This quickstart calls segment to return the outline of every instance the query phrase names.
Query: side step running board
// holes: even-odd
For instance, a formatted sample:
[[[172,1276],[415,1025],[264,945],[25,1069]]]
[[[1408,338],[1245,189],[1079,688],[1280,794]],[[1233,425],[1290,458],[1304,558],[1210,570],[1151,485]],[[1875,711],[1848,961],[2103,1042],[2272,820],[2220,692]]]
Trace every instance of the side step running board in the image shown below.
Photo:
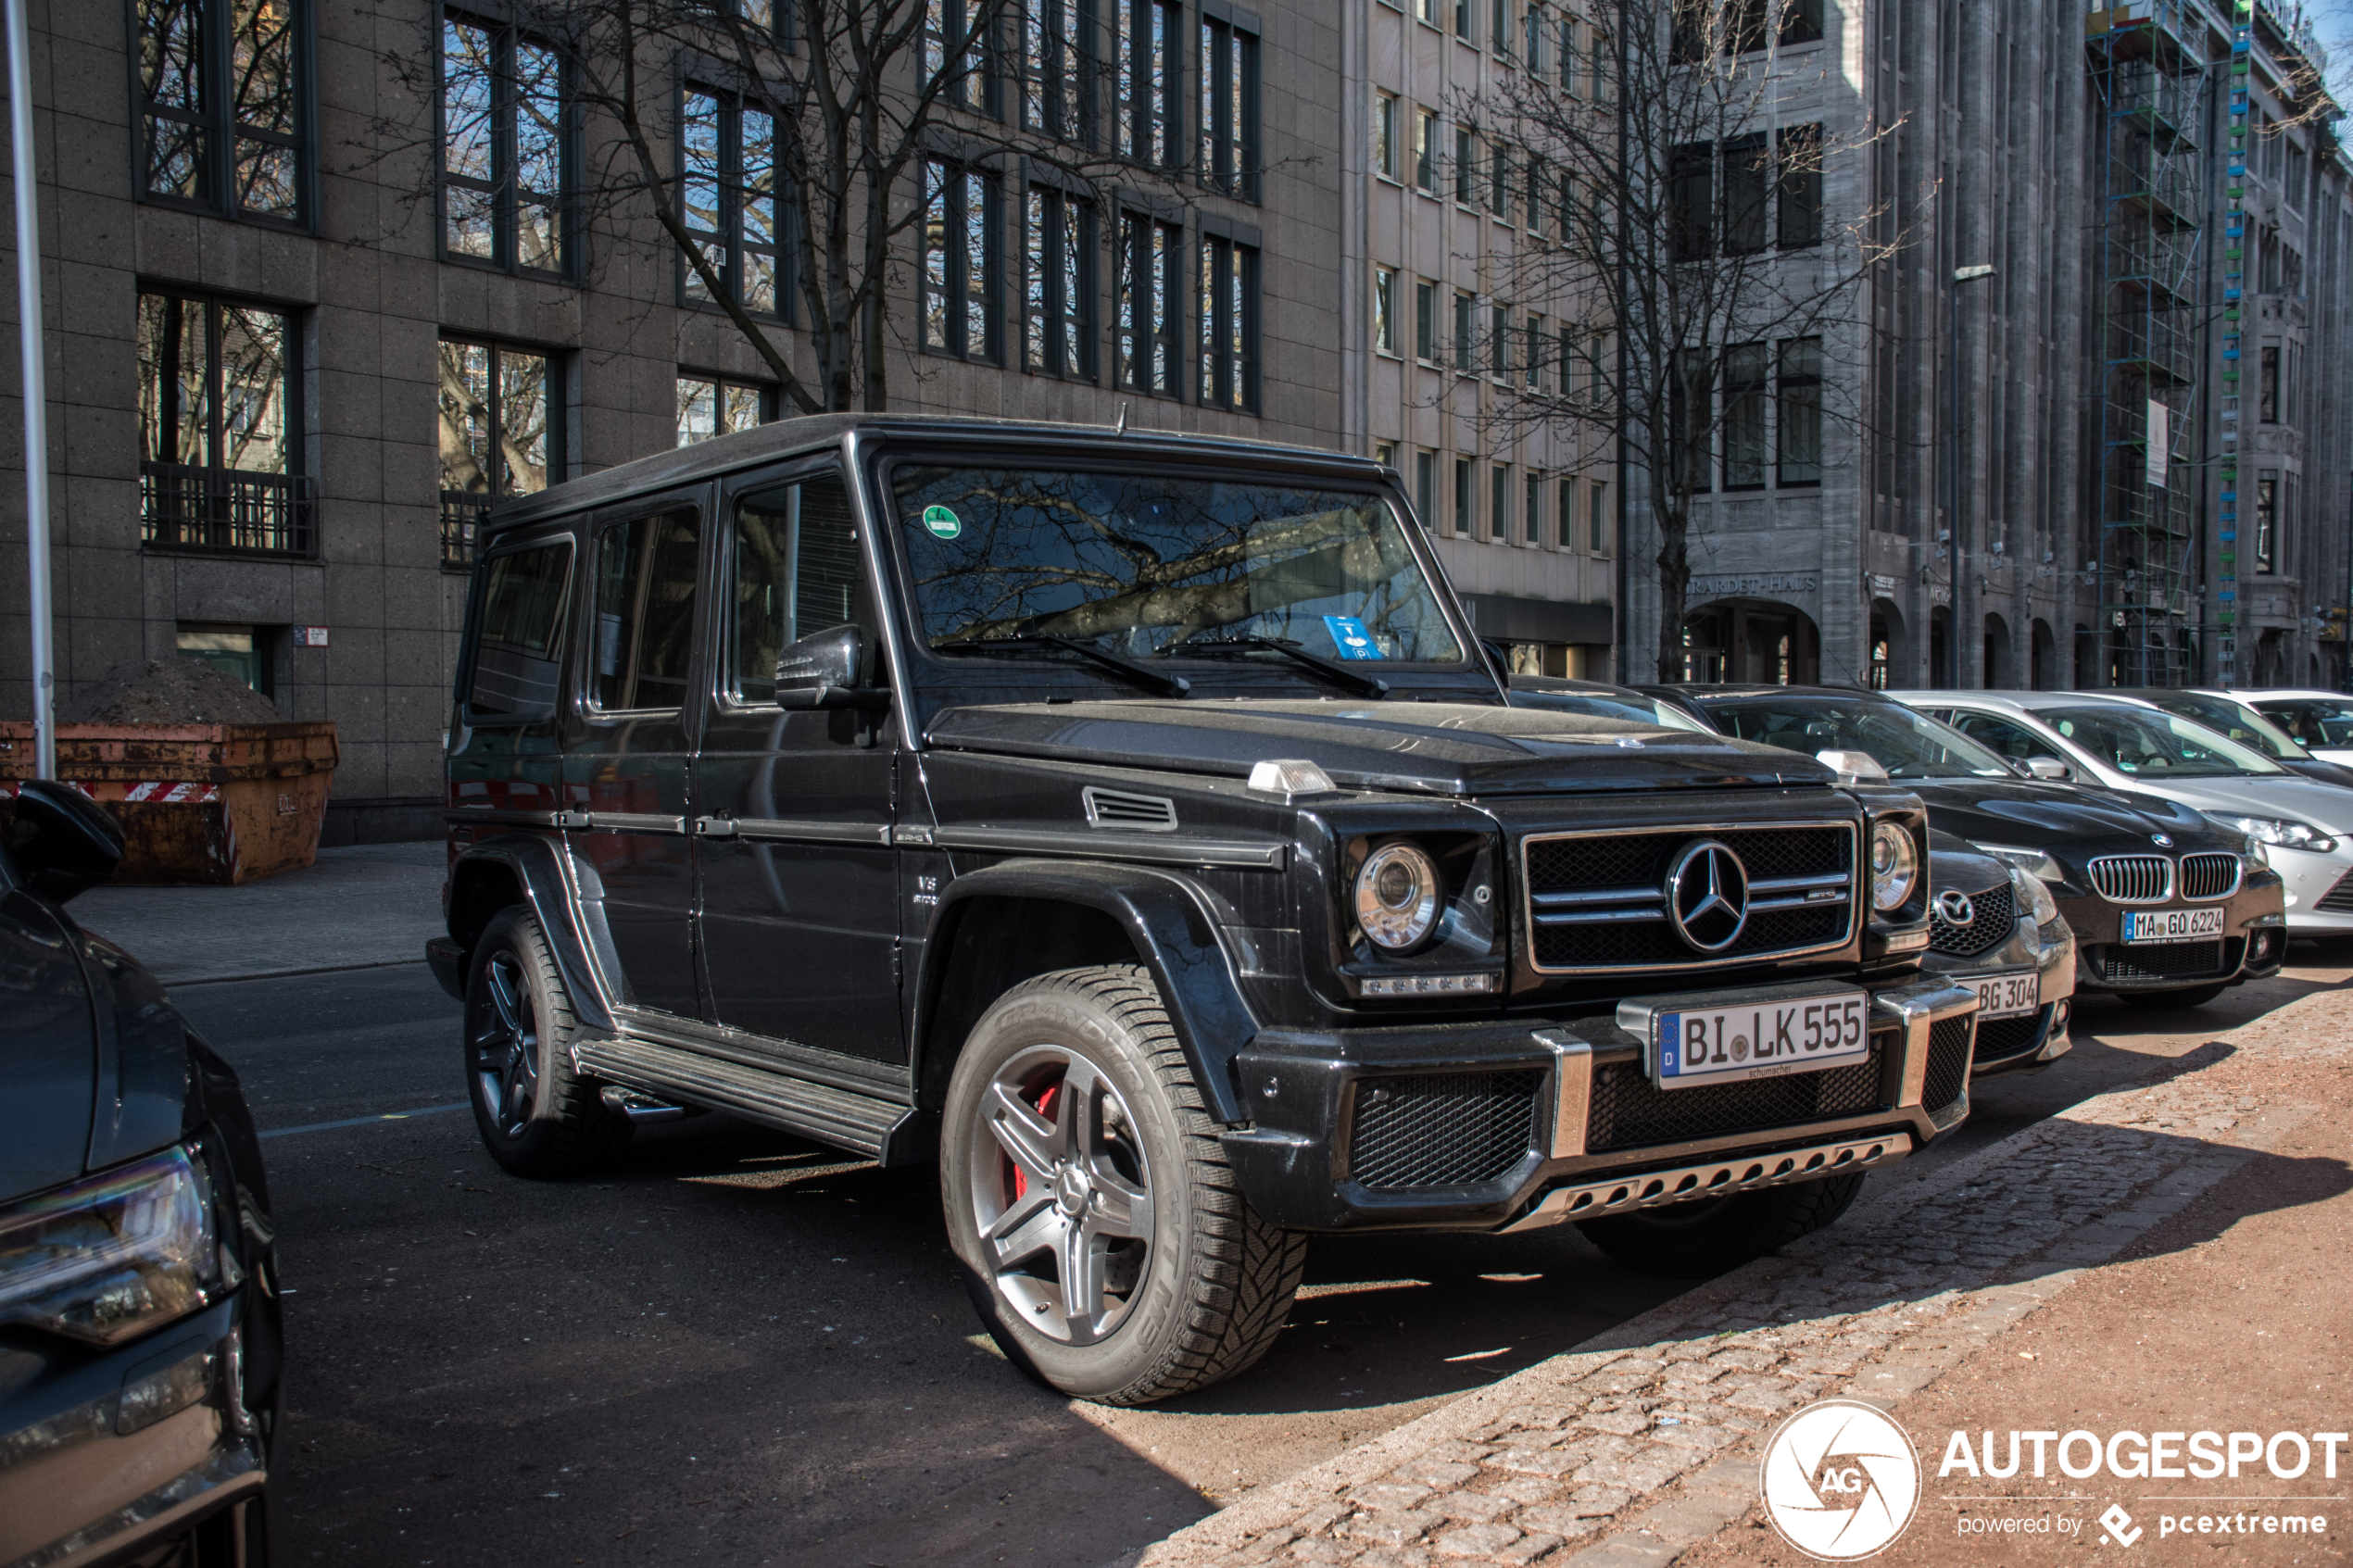
[[[915,1150],[921,1113],[903,1105],[632,1037],[588,1036],[572,1048],[579,1071],[662,1098],[719,1110],[892,1164],[922,1158]]]

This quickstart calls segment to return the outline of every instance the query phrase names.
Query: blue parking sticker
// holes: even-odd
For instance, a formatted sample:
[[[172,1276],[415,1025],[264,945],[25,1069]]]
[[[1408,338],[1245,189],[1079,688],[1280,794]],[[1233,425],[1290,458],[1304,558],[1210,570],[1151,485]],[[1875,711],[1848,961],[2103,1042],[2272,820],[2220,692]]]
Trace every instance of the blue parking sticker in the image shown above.
[[[1351,616],[1325,615],[1323,619],[1338,650],[1339,657],[1345,659],[1381,659],[1386,657],[1370,636],[1360,618]]]

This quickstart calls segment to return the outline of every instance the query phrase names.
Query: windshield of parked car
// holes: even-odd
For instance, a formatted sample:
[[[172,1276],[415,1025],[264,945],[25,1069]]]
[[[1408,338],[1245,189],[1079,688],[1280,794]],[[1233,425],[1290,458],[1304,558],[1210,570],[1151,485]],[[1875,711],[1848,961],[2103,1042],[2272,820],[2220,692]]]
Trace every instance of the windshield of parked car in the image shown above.
[[[2257,709],[2307,746],[2344,747],[2353,745],[2353,701],[2301,698],[2297,699],[2257,699]]]
[[[2067,739],[2123,773],[2153,779],[2281,774],[2284,770],[2261,754],[2204,726],[2177,715],[2120,705],[2043,709],[2037,716]]]
[[[1675,729],[1705,734],[1712,733],[1706,725],[1670,704],[1636,694],[1554,689],[1526,689],[1515,686],[1508,698],[1513,706],[1567,712],[1641,725]]]
[[[1466,656],[1407,541],[1403,522],[1381,495],[1289,484],[1151,472],[907,465],[891,476],[923,634],[932,647],[1004,637],[1066,637],[1129,659],[1172,651],[1178,643],[1227,644],[1221,651],[1293,668],[1278,649],[1231,646],[1243,637],[1285,641],[1324,659],[1462,663]]]
[[[2015,777],[2013,771],[1994,753],[1946,726],[1893,702],[1793,697],[1705,703],[1706,710],[1721,728],[1740,737],[1812,755],[1826,749],[1867,752],[1896,779]]]
[[[2190,719],[2238,743],[2278,760],[2297,761],[2309,759],[2309,754],[2289,734],[2246,706],[2227,698],[2183,693],[2149,697],[2159,708]]]

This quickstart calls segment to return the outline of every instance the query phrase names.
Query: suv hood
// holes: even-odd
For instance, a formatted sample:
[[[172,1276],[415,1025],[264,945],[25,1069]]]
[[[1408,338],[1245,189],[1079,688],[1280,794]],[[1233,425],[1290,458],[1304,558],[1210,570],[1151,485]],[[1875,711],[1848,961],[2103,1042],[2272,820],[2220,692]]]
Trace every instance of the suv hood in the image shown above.
[[[1315,761],[1342,787],[1460,796],[1621,792],[1666,789],[1830,785],[1834,775],[1814,759],[1778,747],[1686,731],[1632,726],[1583,715],[1504,706],[1398,701],[1165,699],[961,707],[940,711],[925,733],[927,745],[942,749],[1246,777],[1259,760],[1297,759]]]

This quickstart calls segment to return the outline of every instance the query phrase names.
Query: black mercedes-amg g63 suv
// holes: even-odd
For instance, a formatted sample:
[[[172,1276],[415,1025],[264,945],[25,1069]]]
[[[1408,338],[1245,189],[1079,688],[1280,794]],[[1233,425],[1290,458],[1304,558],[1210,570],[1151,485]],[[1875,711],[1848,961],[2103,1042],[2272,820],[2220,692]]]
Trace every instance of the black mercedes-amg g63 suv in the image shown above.
[[[716,1109],[894,1163],[937,1160],[952,1243],[986,1324],[1013,1361],[1067,1393],[1121,1404],[1169,1397],[1247,1367],[1281,1327],[1311,1232],[1582,1225],[1598,1245],[1646,1266],[1698,1273],[1758,1254],[1836,1218],[1869,1170],[1905,1157],[1966,1115],[1977,995],[1919,972],[1931,928],[1924,810],[1904,791],[1847,784],[1813,758],[1690,730],[1509,707],[1390,470],[1356,458],[1226,441],[957,420],[841,416],[783,421],[558,486],[492,514],[472,583],[447,748],[448,927],[428,956],[464,1010],[464,1070],[488,1150],[515,1173],[554,1177],[612,1155],[643,1113]]]

